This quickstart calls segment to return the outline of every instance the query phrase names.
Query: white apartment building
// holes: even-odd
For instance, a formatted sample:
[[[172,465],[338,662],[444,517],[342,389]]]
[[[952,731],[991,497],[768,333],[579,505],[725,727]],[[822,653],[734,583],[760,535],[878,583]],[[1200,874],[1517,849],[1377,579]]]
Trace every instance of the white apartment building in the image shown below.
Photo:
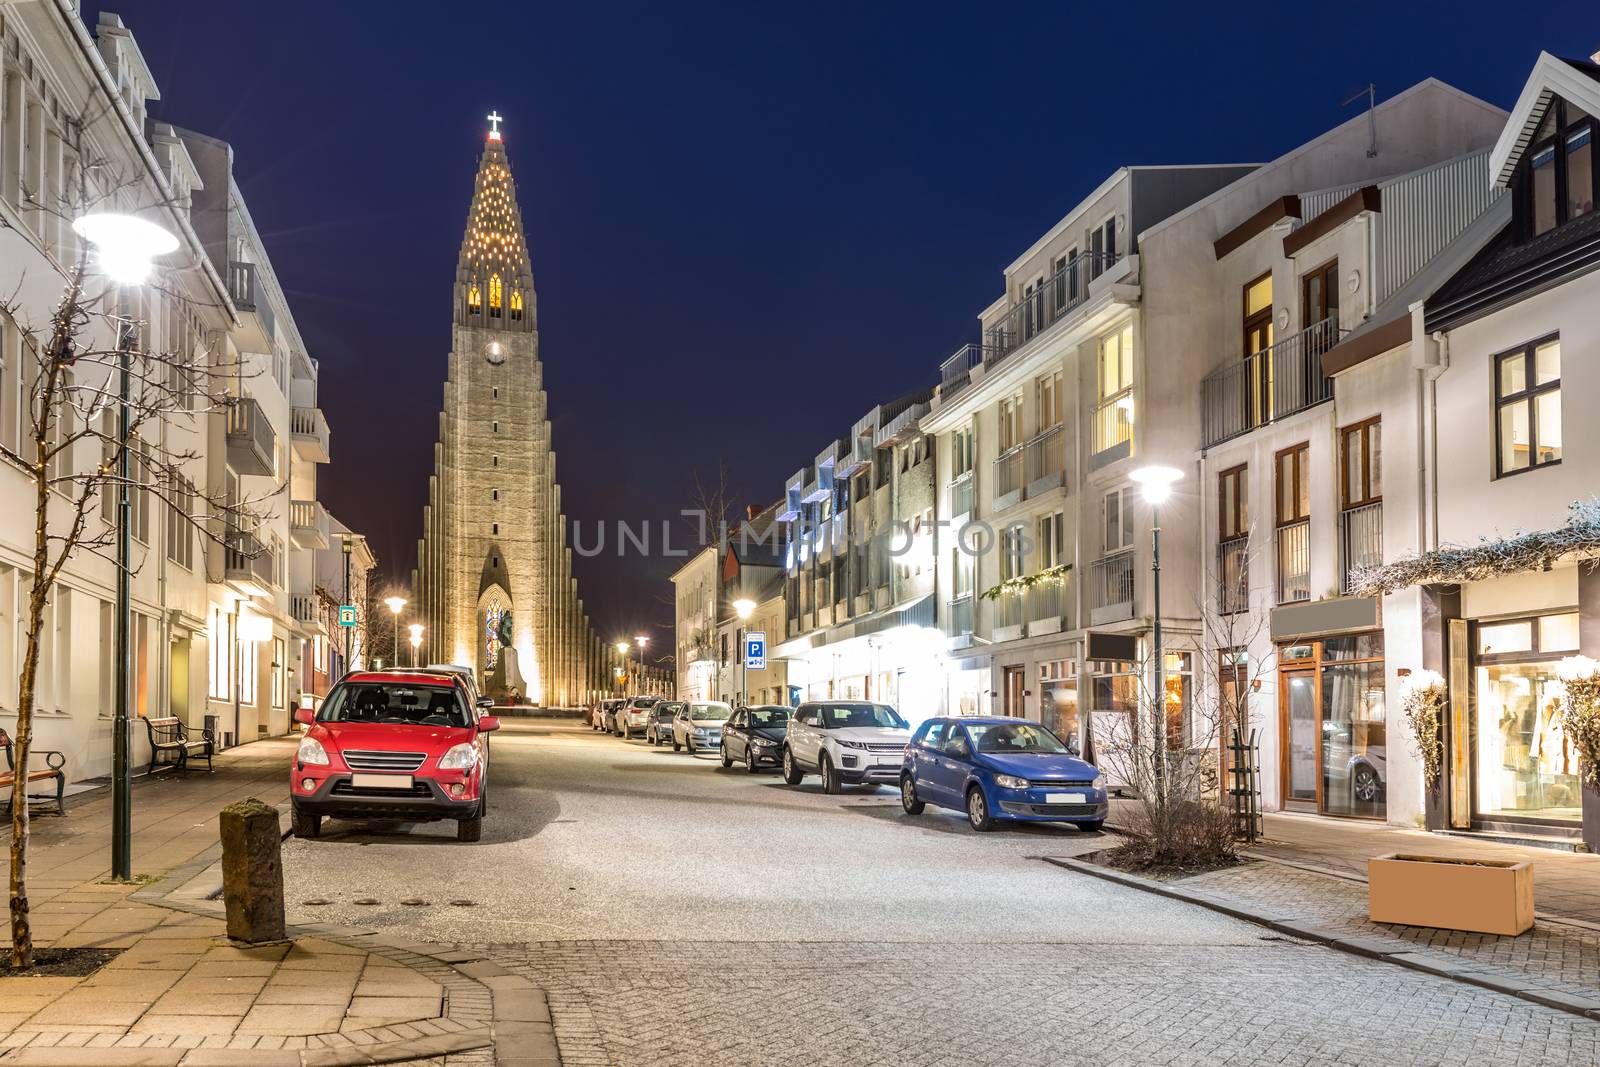
[[[0,316],[0,491],[8,501],[25,499],[26,368],[32,365],[78,248],[71,228],[74,170],[87,155],[99,163],[90,181],[116,181],[118,209],[140,212],[179,237],[179,250],[157,265],[158,282],[123,296],[151,350],[199,352],[219,377],[205,392],[227,391],[241,402],[216,411],[193,396],[185,409],[151,430],[171,452],[193,453],[180,485],[133,492],[133,716],[177,715],[193,727],[212,726],[229,744],[287,730],[304,629],[291,619],[290,591],[327,519],[315,502],[315,464],[327,460],[327,429],[316,409],[316,377],[231,174],[231,150],[223,143],[151,120],[146,107],[160,93],[132,35],[116,16],[103,13],[93,32],[61,4],[21,4],[0,8],[0,243],[0,289],[17,294],[15,312]],[[68,567],[48,609],[36,746],[65,752],[70,779],[92,778],[109,770],[114,672],[114,567],[109,561],[83,553]],[[27,511],[11,507],[0,520],[0,722],[12,729],[23,636],[19,627],[32,559]],[[185,499],[197,518],[202,488],[206,497],[260,500],[260,526],[226,532],[226,549],[201,536],[177,509]],[[147,757],[146,734],[134,723],[134,766]],[[107,323],[90,323],[94,347],[110,347]],[[69,462],[92,467],[92,441]],[[81,116],[82,149],[73,149]]]

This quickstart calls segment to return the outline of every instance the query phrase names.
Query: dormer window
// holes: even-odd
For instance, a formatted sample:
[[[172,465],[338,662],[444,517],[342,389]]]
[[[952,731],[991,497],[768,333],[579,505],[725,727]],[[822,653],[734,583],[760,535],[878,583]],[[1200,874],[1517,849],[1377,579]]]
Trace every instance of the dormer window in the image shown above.
[[[1593,211],[1596,199],[1596,170],[1594,162],[1595,119],[1580,108],[1559,98],[1552,98],[1525,157],[1522,197],[1526,232],[1531,237],[1536,237],[1564,223]]]

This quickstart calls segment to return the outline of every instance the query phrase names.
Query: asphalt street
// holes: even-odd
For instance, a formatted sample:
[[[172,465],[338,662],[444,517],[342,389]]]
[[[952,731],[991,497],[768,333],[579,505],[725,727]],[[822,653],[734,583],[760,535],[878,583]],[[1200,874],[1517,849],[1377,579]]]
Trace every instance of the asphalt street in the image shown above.
[[[1039,859],[1103,849],[1111,838],[1053,826],[974,833],[954,811],[906,817],[889,789],[824,796],[815,778],[792,790],[777,776],[610,737],[570,723],[520,720],[493,738],[490,811],[481,843],[458,844],[451,824],[392,825],[330,822],[319,840],[285,842],[285,876],[292,921],[333,921],[387,929],[423,940],[491,946],[492,956],[547,988],[566,1064],[746,1064],[805,1060],[815,1063],[1412,1063],[1600,1063],[1600,1025],[1489,992],[1280,938],[1256,926],[1050,866]]]

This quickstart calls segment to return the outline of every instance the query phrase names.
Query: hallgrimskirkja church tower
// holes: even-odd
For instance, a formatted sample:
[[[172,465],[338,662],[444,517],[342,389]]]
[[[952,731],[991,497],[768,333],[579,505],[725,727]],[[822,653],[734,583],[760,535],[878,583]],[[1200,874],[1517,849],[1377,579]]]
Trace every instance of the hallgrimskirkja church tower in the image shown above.
[[[498,115],[492,113],[456,269],[452,335],[435,458],[412,583],[427,659],[475,666],[482,689],[497,700],[516,695],[549,707],[588,701],[611,681],[600,677],[606,662],[577,592],[552,447],[538,340],[537,304],[528,249]]]

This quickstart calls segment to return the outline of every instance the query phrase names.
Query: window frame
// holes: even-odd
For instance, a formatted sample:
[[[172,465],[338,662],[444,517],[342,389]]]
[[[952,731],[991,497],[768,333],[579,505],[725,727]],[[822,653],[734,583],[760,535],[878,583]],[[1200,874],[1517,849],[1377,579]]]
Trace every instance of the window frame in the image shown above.
[[[1372,441],[1375,430],[1379,440],[1379,451],[1381,456],[1381,415],[1376,415],[1339,429],[1339,451],[1340,497],[1342,510],[1349,510],[1383,502],[1381,467],[1377,472],[1378,491],[1373,493],[1374,473],[1372,455]],[[1351,470],[1350,441],[1359,435],[1362,442],[1362,497],[1352,498],[1349,493]]]
[[[1493,459],[1494,481],[1560,465],[1563,457],[1542,461],[1538,459],[1539,442],[1537,408],[1537,397],[1554,392],[1559,406],[1562,377],[1560,372],[1552,382],[1532,384],[1513,394],[1501,396],[1502,365],[1510,358],[1521,357],[1525,362],[1525,383],[1534,382],[1536,375],[1536,354],[1538,349],[1552,342],[1556,343],[1560,357],[1560,332],[1555,332],[1498,353],[1490,360],[1493,437]],[[1510,405],[1527,404],[1529,435],[1529,463],[1523,467],[1507,470],[1503,468],[1502,410]]]
[[[1248,464],[1242,463],[1222,471],[1218,475],[1218,541],[1227,542],[1245,536],[1249,529]],[[1229,498],[1224,491],[1224,485],[1232,484],[1232,515],[1228,514],[1223,503]]]
[[[1339,315],[1338,282],[1338,260],[1336,256],[1300,275],[1302,329],[1308,329],[1328,319],[1337,320]],[[1323,315],[1312,318],[1310,285],[1314,282],[1320,282],[1322,290]]]
[[[1270,269],[1244,283],[1241,289],[1241,356],[1247,360],[1271,348],[1276,341],[1276,329],[1273,315],[1276,297],[1273,273]],[[1252,290],[1265,281],[1268,285],[1267,300],[1264,308],[1255,312],[1250,312],[1250,297]],[[1265,344],[1254,350],[1250,346],[1252,336],[1257,334],[1265,326]]]
[[[1279,529],[1309,521],[1311,512],[1309,484],[1310,467],[1309,458],[1309,441],[1304,441],[1277,451],[1274,456],[1274,526]],[[1283,458],[1292,454],[1304,454],[1304,463],[1294,463],[1294,498],[1297,509],[1292,517],[1285,519],[1283,511]],[[1298,510],[1299,501],[1305,500],[1305,508],[1303,513]]]
[[[1580,215],[1571,215],[1571,203],[1568,140],[1586,127],[1588,132],[1591,166],[1591,202],[1600,208],[1600,140],[1600,117],[1587,114],[1581,119],[1568,118],[1569,101],[1554,95],[1534,132],[1534,138],[1523,151],[1518,168],[1520,187],[1515,208],[1520,216],[1518,230],[1524,241],[1532,240],[1558,229]],[[1535,229],[1536,203],[1533,160],[1547,148],[1553,152],[1553,168],[1554,223],[1542,232]],[[1541,138],[1537,132],[1553,114],[1552,131]]]

